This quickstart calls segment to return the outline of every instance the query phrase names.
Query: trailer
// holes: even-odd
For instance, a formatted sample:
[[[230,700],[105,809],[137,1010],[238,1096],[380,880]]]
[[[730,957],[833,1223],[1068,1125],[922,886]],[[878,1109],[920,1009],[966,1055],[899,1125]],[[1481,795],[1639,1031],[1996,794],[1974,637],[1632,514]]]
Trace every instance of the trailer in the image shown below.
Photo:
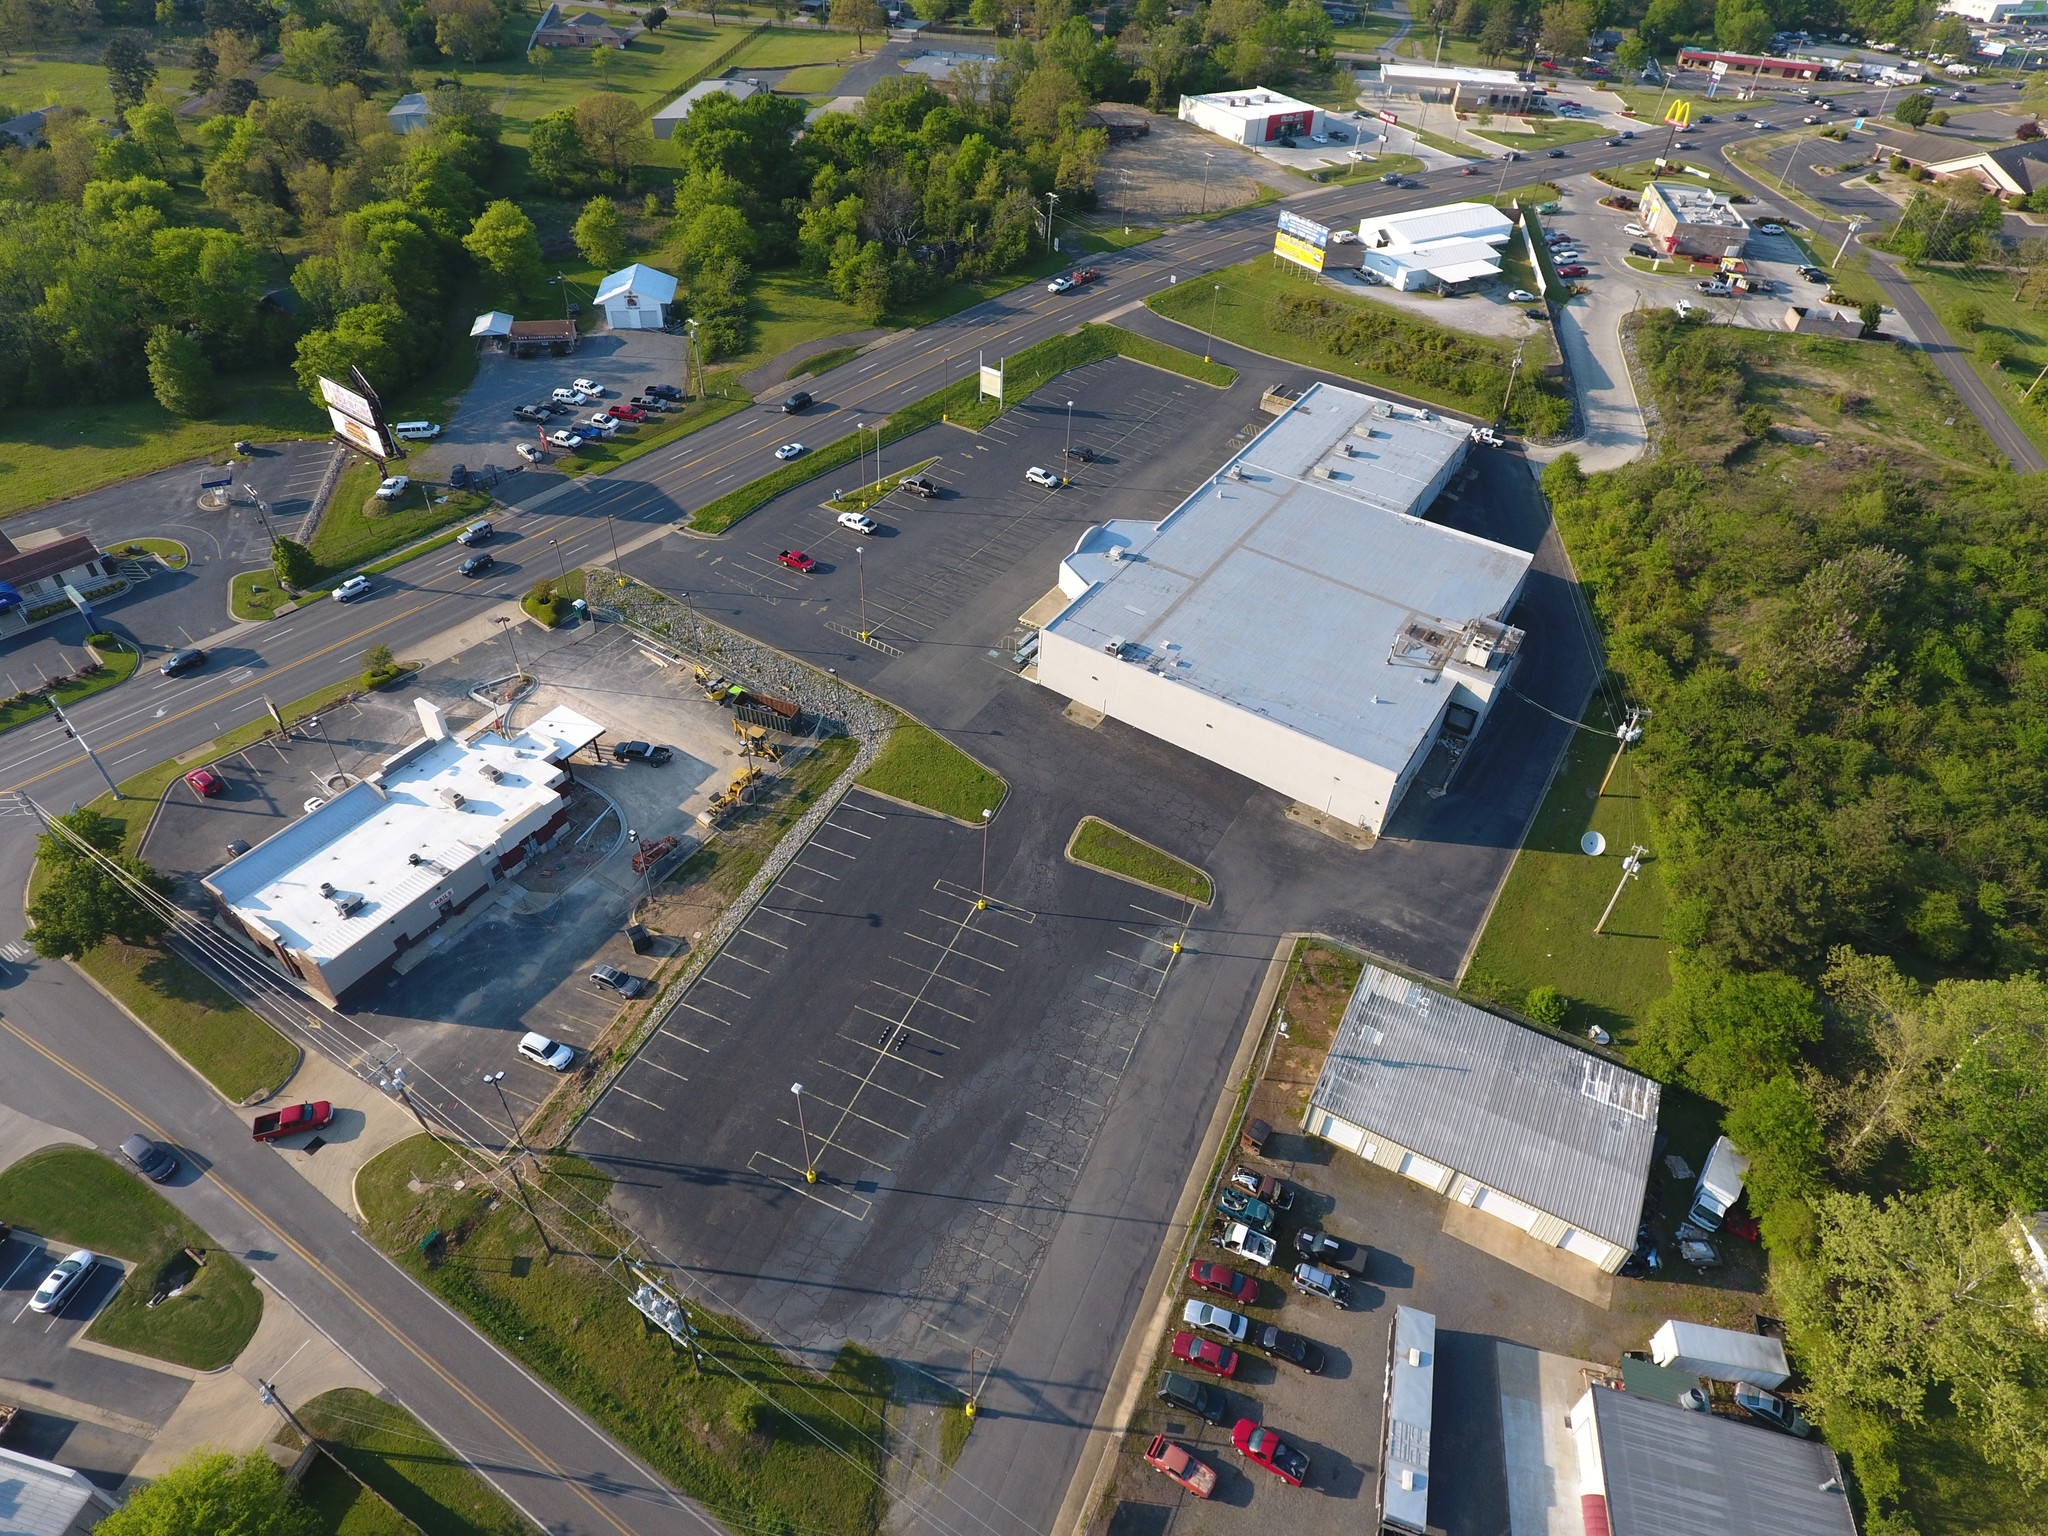
[[[1781,1385],[1792,1374],[1782,1344],[1775,1338],[1676,1320],[1668,1320],[1651,1336],[1650,1347],[1652,1360],[1657,1365],[1711,1380],[1748,1383],[1768,1389]]]
[[[1718,1230],[1728,1212],[1741,1197],[1748,1161],[1733,1146],[1726,1136],[1721,1136],[1713,1145],[1699,1178],[1693,1204],[1686,1218],[1691,1224],[1707,1232]]]

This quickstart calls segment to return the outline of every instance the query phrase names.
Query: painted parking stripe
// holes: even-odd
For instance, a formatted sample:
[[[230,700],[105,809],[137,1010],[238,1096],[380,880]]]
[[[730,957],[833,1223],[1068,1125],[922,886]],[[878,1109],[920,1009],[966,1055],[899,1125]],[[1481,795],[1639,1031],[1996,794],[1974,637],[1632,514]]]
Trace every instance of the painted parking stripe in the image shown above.
[[[959,956],[1001,974],[1005,972],[1006,968],[995,963],[967,953],[957,947],[957,939],[944,943],[918,934],[911,930],[904,930],[904,935],[943,950],[947,956]]]
[[[977,938],[985,938],[1008,945],[1014,949],[1021,947],[1017,942],[1003,937],[987,929],[972,927],[972,918],[964,920],[969,924],[969,929]],[[925,909],[920,909],[921,913],[943,923],[952,923],[962,920]]]
[[[751,929],[743,927],[738,932],[746,936],[771,945],[786,952],[789,945],[755,932]]]
[[[911,1140],[910,1135],[860,1113],[850,1106],[843,1106],[832,1103],[818,1095],[819,1102],[826,1104],[830,1107],[902,1140]],[[807,1092],[807,1097],[814,1097]]]
[[[1037,914],[1032,910],[1014,906],[1000,900],[992,895],[987,895],[987,912],[1011,918],[1028,924],[1035,923]],[[935,882],[933,889],[941,894],[971,903],[984,899],[982,894],[945,880]]]
[[[843,826],[832,820],[828,820],[821,825],[867,840],[872,840],[873,834],[860,832],[852,828]]]
[[[803,920],[783,911],[763,905],[757,909],[762,915],[777,917],[799,926],[809,926]]]
[[[831,853],[851,861],[857,858],[856,854],[833,848],[828,844],[814,838],[808,846],[822,851]]]
[[[678,1006],[687,1008],[729,1029],[732,1027],[730,1022],[695,1003],[686,997],[678,1000]]]
[[[641,1141],[640,1138],[593,1114],[589,1114],[586,1118],[590,1121],[606,1128],[637,1143]]]
[[[639,1063],[660,1071],[683,1082],[691,1081],[688,1077],[651,1059],[643,1054],[639,1059]]]
[[[1003,1260],[965,1243],[960,1243],[959,1247],[967,1252],[1015,1275],[1028,1278],[1030,1272],[1019,1268]]]
[[[848,811],[869,816],[873,819],[885,821],[889,819],[887,815],[854,803],[849,799],[842,802],[841,808]]]
[[[718,987],[722,990],[728,991],[745,1000],[751,1000],[751,995],[740,991],[735,988],[721,982],[706,973],[699,978],[702,984]]]
[[[891,955],[890,959],[926,977],[944,981],[960,990],[972,992],[981,997],[988,997],[990,993],[963,980],[944,976],[930,967],[919,965],[905,957]]]
[[[729,960],[747,967],[765,975],[772,974],[769,968],[743,958],[728,948],[717,957],[720,962]]]
[[[900,1020],[856,1004],[856,1012],[863,1013],[890,1026],[892,1030],[905,1036],[914,1035],[950,1050],[956,1050],[960,1048],[956,1043],[918,1028],[910,1023],[908,1014]],[[895,1047],[896,1041],[892,1038],[889,1043],[891,1048]]]
[[[838,877],[812,867],[799,861],[792,861],[791,868],[800,869],[837,883]]]
[[[1048,1163],[1070,1175],[1078,1177],[1080,1170],[1062,1163],[1043,1152],[1013,1141],[1009,1145],[1013,1148],[1041,1161]]]
[[[870,984],[910,1000],[915,1004],[934,1009],[967,1024],[972,1024],[976,1021],[970,1016],[945,1007],[926,998],[921,998],[902,989],[877,979]]]
[[[864,1072],[858,1072],[820,1057],[819,1065],[853,1078],[855,1082],[902,1100],[906,1103],[920,1109],[929,1107],[926,1102],[889,1087],[881,1082],[868,1079]]]
[[[625,1088],[622,1082],[614,1081],[613,1090],[623,1095],[655,1109],[660,1112],[665,1113],[665,1106]]]
[[[872,1202],[856,1195],[843,1194],[844,1204],[821,1193],[821,1189],[833,1194],[842,1193],[831,1186],[812,1186],[803,1179],[804,1170],[764,1152],[756,1152],[749,1157],[748,1169],[800,1196],[856,1222],[863,1222],[868,1211],[872,1209]]]
[[[881,1172],[890,1172],[890,1165],[873,1158],[837,1140],[835,1133],[822,1133],[811,1131],[808,1139],[822,1147],[831,1147]],[[779,1117],[777,1123],[782,1124],[792,1137],[797,1137],[799,1128],[794,1120],[786,1120]],[[848,1111],[841,1110],[842,1122]]]

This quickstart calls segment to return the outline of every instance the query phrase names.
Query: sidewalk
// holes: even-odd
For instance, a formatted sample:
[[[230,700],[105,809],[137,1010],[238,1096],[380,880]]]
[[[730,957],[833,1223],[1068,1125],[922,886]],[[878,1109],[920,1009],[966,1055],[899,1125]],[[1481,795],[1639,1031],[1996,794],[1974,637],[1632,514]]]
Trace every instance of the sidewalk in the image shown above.
[[[281,1103],[327,1100],[336,1107],[333,1123],[316,1133],[274,1144],[279,1155],[292,1164],[316,1189],[353,1220],[359,1217],[354,1195],[355,1176],[367,1162],[394,1144],[420,1132],[419,1125],[408,1112],[369,1081],[358,1078],[316,1050],[306,1050],[300,1068],[277,1098]]]

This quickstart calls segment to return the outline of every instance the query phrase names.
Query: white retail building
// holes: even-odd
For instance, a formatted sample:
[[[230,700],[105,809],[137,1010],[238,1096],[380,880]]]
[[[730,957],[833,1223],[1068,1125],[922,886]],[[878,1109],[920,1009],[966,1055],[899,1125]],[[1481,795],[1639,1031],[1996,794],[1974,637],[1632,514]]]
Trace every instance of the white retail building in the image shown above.
[[[674,302],[679,280],[670,274],[636,263],[606,277],[599,287],[595,302],[603,309],[609,329],[661,329],[667,321],[667,308]]]
[[[1506,214],[1489,204],[1464,202],[1365,218],[1357,232],[1362,252],[1361,265],[1382,277],[1388,285],[1402,291],[1446,286],[1500,276],[1503,246],[1513,237],[1514,225]]]
[[[1531,563],[1531,555],[1420,518],[1460,467],[1470,443],[1465,423],[1318,382],[1161,522],[1119,520],[1089,528],[1058,570],[1065,606],[1040,627],[1036,681],[1058,693],[1253,779],[1334,819],[1379,833],[1441,738],[1460,751],[1497,695],[1523,636],[1505,623]]]
[[[568,823],[569,760],[603,735],[601,726],[571,709],[557,709],[513,733],[487,722],[465,740],[450,735],[441,712],[426,699],[415,700],[426,734],[382,764],[379,770],[214,872],[204,883],[224,914],[307,988],[332,1002],[383,970],[440,924],[489,891],[527,859],[551,845]]]
[[[1326,113],[1320,107],[1269,90],[1250,88],[1244,90],[1182,96],[1178,113],[1179,119],[1235,144],[1256,148],[1275,143],[1286,135],[1301,139],[1323,132]]]

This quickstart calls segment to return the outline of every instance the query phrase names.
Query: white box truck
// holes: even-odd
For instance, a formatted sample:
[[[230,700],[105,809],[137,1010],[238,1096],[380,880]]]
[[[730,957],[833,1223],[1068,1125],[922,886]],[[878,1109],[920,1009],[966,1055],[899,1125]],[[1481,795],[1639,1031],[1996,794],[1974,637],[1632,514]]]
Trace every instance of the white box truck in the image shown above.
[[[1699,1178],[1694,1201],[1686,1220],[1707,1231],[1718,1230],[1727,1213],[1741,1197],[1748,1162],[1723,1135],[1713,1145]]]
[[[1712,1380],[1748,1383],[1768,1389],[1777,1387],[1790,1377],[1789,1365],[1781,1343],[1772,1337],[1668,1319],[1652,1336],[1650,1343],[1651,1359],[1657,1365]]]

